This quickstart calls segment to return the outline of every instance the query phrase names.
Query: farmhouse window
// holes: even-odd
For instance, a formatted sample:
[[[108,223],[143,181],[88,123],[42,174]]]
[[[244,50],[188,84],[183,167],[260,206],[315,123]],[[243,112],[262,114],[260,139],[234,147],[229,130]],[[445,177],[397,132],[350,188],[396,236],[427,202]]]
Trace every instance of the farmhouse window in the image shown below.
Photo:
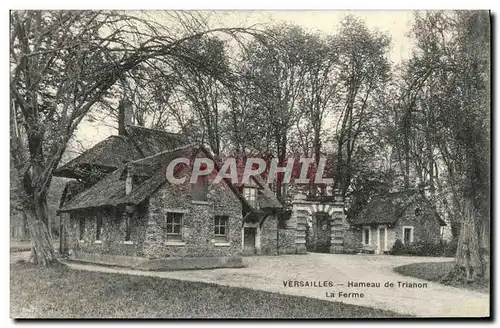
[[[96,240],[101,240],[102,230],[103,230],[102,223],[102,217],[99,215],[97,215],[96,218]]]
[[[166,222],[166,226],[167,240],[182,240],[182,220],[183,214],[181,213],[169,212],[167,213]]]
[[[251,207],[258,208],[257,197],[257,188],[247,187],[245,187],[243,191],[244,191],[244,196],[245,198]]]
[[[85,217],[80,217],[79,220],[79,239],[82,240],[84,239],[85,229]]]
[[[228,231],[228,217],[226,216],[215,216],[214,221],[214,228],[215,240],[219,242],[223,242],[227,241]]]

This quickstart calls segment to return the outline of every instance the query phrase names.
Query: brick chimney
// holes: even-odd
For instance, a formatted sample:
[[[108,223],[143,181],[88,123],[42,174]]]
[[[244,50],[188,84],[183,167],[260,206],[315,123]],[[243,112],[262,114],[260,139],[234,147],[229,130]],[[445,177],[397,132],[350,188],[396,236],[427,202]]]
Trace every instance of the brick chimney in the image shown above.
[[[133,110],[131,101],[127,99],[122,99],[119,104],[118,107],[118,119],[119,131],[119,135],[125,135],[126,133],[125,127],[128,123],[128,125],[132,124],[133,114]]]

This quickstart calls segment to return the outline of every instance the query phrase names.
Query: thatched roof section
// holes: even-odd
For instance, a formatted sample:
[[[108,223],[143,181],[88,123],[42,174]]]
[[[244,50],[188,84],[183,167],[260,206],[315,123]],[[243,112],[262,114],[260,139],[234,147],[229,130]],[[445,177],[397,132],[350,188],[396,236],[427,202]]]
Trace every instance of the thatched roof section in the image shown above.
[[[87,176],[93,168],[98,168],[106,172],[111,172],[128,161],[141,158],[141,154],[139,152],[127,138],[123,136],[111,136],[97,144],[69,162],[55,170],[54,176],[73,178],[81,178]]]
[[[209,151],[203,147],[198,145],[190,144],[131,162],[110,174],[90,188],[79,194],[73,199],[62,207],[60,210],[62,212],[94,207],[126,205],[138,205],[155,192],[161,186],[165,183],[169,183],[166,177],[166,168],[171,161],[179,157],[192,158],[200,152],[215,162],[215,169],[220,171],[220,167],[215,161]],[[258,197],[261,208],[281,208],[281,205],[266,185],[264,184],[261,190],[262,194]],[[125,179],[127,170],[131,170],[134,175],[145,178],[141,183],[134,187],[128,195],[125,194]],[[251,207],[235,185],[226,180],[227,185],[232,191],[238,197],[245,207],[251,210]],[[181,166],[176,166],[177,171],[183,168]]]
[[[153,155],[159,152],[175,148],[187,142],[178,134],[136,126],[126,125],[126,136],[111,136],[97,144],[66,164],[56,169],[54,175],[57,176],[73,178],[82,178],[88,176],[91,170],[96,168],[106,173],[111,172],[118,168],[124,164],[144,157]]]
[[[124,179],[127,167],[123,165],[120,169],[116,170],[97,183],[93,186],[79,194],[73,199],[61,208],[60,212],[71,211],[81,209],[106,206],[115,206],[127,204],[131,204],[138,205],[155,191],[160,186],[166,181],[165,170],[158,167],[151,166],[147,172],[155,172],[153,175],[134,188],[131,193],[127,195],[125,191],[126,185]],[[177,150],[163,152],[153,156],[139,160],[150,161],[166,167],[174,158],[191,156],[192,152],[191,145]]]
[[[84,183],[76,180],[71,180],[66,183],[66,184],[63,190],[60,201],[59,206],[59,207],[63,207],[64,203],[68,202],[77,195],[83,190],[85,189],[85,187]]]
[[[375,196],[351,223],[355,225],[386,224],[396,224],[408,207],[416,202],[425,202],[429,208],[432,208],[432,204],[416,190],[411,190],[409,191],[388,193]],[[436,218],[442,226],[446,224],[433,209]]]
[[[68,202],[61,208],[60,207],[59,212],[67,212],[80,209],[101,207],[106,206],[116,206],[120,204],[120,200],[125,197],[125,182],[119,178],[124,168],[121,168],[111,173],[91,187],[78,194]]]
[[[170,151],[163,152],[153,156],[130,163],[127,168],[134,167],[136,173],[141,167],[144,170],[139,172],[143,177],[145,173],[154,172],[148,179],[132,189],[131,193],[124,197],[121,201],[122,204],[138,204],[140,203],[152,194],[162,185],[167,182],[166,173],[166,169],[169,163],[174,159],[183,157],[190,158],[196,154],[197,148],[192,145],[189,145]],[[182,165],[175,168],[178,170],[182,169]]]
[[[206,156],[214,161],[216,170],[219,171],[221,167],[219,163],[212,156],[209,151],[202,146],[199,146],[195,144],[191,144],[181,147],[175,151],[167,151],[148,157],[134,161],[128,164],[127,169],[129,169],[133,175],[140,176],[150,176],[153,178],[149,180],[151,186],[140,189],[139,187],[130,194],[130,200],[133,202],[142,197],[145,192],[150,189],[155,189],[154,185],[161,185],[166,179],[164,173],[168,164],[175,158],[182,157],[190,158],[195,155],[198,151],[202,151]],[[282,206],[274,194],[264,182],[258,177],[251,177],[261,189],[257,199],[260,208],[282,208]],[[232,184],[228,182],[228,184],[239,197],[243,198],[240,192]],[[154,174],[151,172],[161,172],[158,174]]]
[[[153,129],[146,128],[138,126],[132,126],[128,125],[126,128],[127,136],[141,152],[143,156],[140,157],[152,156],[160,152],[178,147],[187,143],[184,137],[179,134]]]
[[[259,205],[260,208],[283,208],[282,204],[279,201],[271,190],[266,183],[265,183],[258,177],[253,177],[254,181],[258,184],[261,189],[257,197],[257,201]]]

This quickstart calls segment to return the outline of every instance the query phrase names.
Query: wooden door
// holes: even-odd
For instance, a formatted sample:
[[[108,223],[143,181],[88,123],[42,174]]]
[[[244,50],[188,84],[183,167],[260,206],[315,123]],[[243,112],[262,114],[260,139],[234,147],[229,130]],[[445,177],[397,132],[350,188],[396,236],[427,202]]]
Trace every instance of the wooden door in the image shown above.
[[[380,251],[382,252],[386,250],[386,242],[385,244],[386,237],[386,233],[385,228],[380,228],[379,231],[379,235],[380,241],[379,246],[380,244]]]
[[[244,229],[244,241],[243,246],[244,244],[243,250],[243,254],[248,255],[252,255],[256,253],[255,240],[256,242],[256,228],[252,228],[246,227]]]

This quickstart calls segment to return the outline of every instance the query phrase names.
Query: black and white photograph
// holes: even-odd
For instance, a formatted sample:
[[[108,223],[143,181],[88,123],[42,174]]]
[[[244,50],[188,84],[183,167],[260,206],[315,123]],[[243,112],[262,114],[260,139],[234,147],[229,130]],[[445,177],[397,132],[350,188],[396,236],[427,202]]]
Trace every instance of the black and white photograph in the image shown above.
[[[457,318],[491,319],[492,188],[492,62],[492,13],[488,10],[103,10],[11,9],[8,13],[9,61],[9,171],[10,201],[9,217],[10,319],[388,319]]]

